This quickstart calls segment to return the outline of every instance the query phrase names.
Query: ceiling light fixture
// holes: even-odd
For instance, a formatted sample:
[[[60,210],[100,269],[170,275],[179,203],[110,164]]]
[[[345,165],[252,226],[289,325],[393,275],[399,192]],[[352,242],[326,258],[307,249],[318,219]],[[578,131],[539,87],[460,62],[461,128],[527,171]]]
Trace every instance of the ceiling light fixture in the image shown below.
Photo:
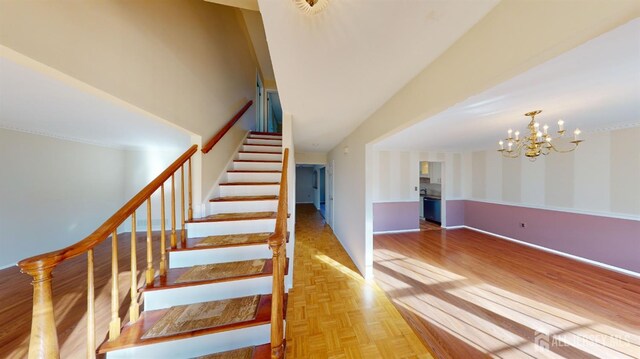
[[[575,150],[580,142],[584,142],[579,137],[581,131],[576,128],[573,140],[568,142],[565,139],[564,120],[558,120],[558,136],[554,138],[548,134],[549,126],[545,124],[540,130],[540,123],[535,121],[535,116],[542,112],[542,110],[527,112],[525,116],[532,117],[528,126],[529,134],[520,138],[520,132],[509,129],[507,138],[498,142],[500,149],[497,150],[505,157],[510,158],[516,158],[520,157],[522,153],[532,161],[535,161],[538,156],[543,155],[548,155],[552,151],[560,153],[567,153]],[[573,147],[564,148],[570,143]]]
[[[304,13],[309,15],[313,15],[319,13],[327,7],[329,0],[294,0],[298,8]]]

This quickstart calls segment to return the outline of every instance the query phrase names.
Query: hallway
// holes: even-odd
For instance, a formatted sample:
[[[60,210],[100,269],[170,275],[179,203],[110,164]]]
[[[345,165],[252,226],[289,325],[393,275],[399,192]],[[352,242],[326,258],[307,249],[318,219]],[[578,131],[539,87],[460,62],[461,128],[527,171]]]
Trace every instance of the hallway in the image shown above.
[[[332,231],[312,204],[301,204],[296,207],[296,242],[294,266],[294,287],[289,293],[289,303],[287,311],[287,358],[431,358],[430,354],[382,291],[374,283],[366,282],[360,275],[346,252],[335,237]]]

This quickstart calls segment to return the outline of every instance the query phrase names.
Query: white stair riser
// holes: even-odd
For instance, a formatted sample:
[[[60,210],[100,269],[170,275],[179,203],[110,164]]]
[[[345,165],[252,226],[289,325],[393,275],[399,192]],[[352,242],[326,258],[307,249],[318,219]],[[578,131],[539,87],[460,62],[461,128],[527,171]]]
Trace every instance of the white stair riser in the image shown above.
[[[215,283],[205,285],[171,288],[161,290],[144,292],[144,299],[145,311],[150,310],[164,309],[173,306],[234,298],[260,294],[270,294],[272,290],[273,280],[273,276],[265,276],[263,277]]]
[[[246,220],[234,221],[212,222],[190,223],[187,224],[187,229],[189,236],[193,238],[198,237],[203,237],[215,235],[220,235],[244,233],[250,233],[273,232],[275,228],[275,219],[262,219],[258,220]]]
[[[269,195],[277,195],[279,191],[279,183],[274,185],[242,185],[220,186],[220,197],[235,196],[246,196]]]
[[[282,147],[271,146],[251,145],[246,145],[246,144],[242,146],[242,151],[263,152],[282,152]]]
[[[210,214],[225,213],[234,213],[257,212],[263,212],[268,211],[275,212],[277,209],[277,200],[264,200],[260,201],[232,201],[210,202]]]
[[[279,154],[263,153],[239,153],[238,155],[238,159],[243,160],[252,160],[273,161],[282,161],[282,155],[278,153]]]
[[[227,172],[227,182],[280,182],[281,176],[281,172],[269,172],[265,173],[257,172]]]
[[[282,140],[282,136],[280,135],[266,135],[252,134],[247,138],[252,139],[265,139]]]
[[[146,345],[114,351],[107,354],[107,359],[134,358],[152,358],[157,359],[192,358],[216,352],[221,352],[251,346],[259,345],[270,342],[270,323],[261,325],[188,338]]]
[[[203,264],[223,263],[228,262],[272,257],[272,254],[267,244],[260,244],[236,247],[201,249],[197,250],[170,252],[170,268],[180,268]]]
[[[278,171],[282,169],[282,162],[237,162],[237,161],[233,163],[233,170],[269,170]]]
[[[247,138],[245,141],[246,144],[253,144],[272,145],[282,145],[282,141],[280,140],[261,139],[257,139]]]

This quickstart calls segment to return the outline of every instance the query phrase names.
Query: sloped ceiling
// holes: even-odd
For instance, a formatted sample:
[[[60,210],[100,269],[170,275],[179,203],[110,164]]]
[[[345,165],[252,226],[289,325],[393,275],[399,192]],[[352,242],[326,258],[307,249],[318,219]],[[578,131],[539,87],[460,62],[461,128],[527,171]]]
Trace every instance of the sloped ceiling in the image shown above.
[[[251,44],[253,48],[260,71],[264,86],[267,88],[276,89],[276,83],[269,50],[266,38],[262,17],[258,11],[240,10],[245,23]]]
[[[506,137],[506,129],[525,131],[528,120],[522,114],[534,110],[544,110],[536,119],[540,124],[548,124],[551,129],[557,129],[557,120],[564,119],[566,130],[571,131],[577,127],[584,133],[595,132],[640,125],[640,19],[636,19],[517,76],[495,87],[477,95],[432,117],[407,128],[377,143],[375,147],[389,149],[417,149],[431,151],[451,151],[497,149],[497,141]]]
[[[283,110],[293,115],[295,145],[299,151],[327,151],[332,148],[423,69],[443,52],[496,5],[497,0],[457,1],[423,0],[365,0],[331,1],[326,10],[311,17],[300,12],[293,1],[259,0],[259,3]]]
[[[258,4],[258,0],[204,0],[206,1],[223,5],[235,7],[248,10],[255,11],[259,11]]]

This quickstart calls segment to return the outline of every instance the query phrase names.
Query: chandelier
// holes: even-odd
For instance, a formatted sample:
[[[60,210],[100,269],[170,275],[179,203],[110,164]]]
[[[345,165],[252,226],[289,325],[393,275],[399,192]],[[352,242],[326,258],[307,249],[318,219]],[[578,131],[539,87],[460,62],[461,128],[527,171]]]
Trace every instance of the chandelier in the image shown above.
[[[298,8],[304,13],[309,15],[313,15],[318,13],[322,11],[327,7],[329,0],[294,0]]]
[[[497,150],[505,157],[512,158],[516,158],[520,157],[522,153],[532,161],[535,161],[538,156],[543,155],[547,155],[552,152],[565,153],[574,151],[582,140],[578,138],[581,132],[578,128],[573,132],[574,136],[572,141],[566,141],[565,137],[564,120],[558,120],[558,136],[555,138],[548,134],[549,126],[545,124],[540,131],[540,124],[535,121],[535,116],[542,112],[541,110],[527,112],[525,116],[531,117],[528,127],[528,133],[520,137],[520,132],[509,129],[507,138],[498,142],[500,149]]]

